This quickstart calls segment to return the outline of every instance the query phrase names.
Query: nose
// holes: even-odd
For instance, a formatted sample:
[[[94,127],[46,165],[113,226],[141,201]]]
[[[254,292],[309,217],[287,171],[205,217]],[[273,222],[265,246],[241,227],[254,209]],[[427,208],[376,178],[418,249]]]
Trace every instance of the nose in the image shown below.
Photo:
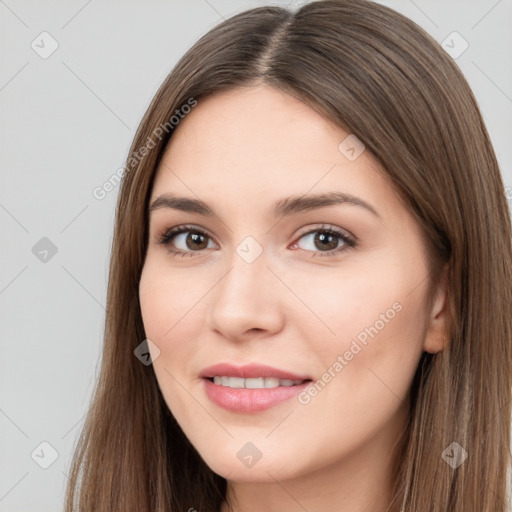
[[[278,333],[282,328],[284,319],[281,298],[284,291],[277,277],[267,266],[268,262],[264,252],[252,263],[247,262],[237,254],[230,260],[231,266],[212,291],[208,313],[208,328],[233,341],[241,341],[256,337],[265,337]]]

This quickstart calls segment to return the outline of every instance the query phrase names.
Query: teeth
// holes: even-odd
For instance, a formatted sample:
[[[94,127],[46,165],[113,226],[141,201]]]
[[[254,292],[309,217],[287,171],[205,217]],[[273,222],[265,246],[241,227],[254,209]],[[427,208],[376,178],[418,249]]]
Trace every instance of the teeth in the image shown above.
[[[214,384],[234,388],[262,389],[263,388],[274,388],[282,386],[287,387],[301,384],[305,381],[301,380],[280,379],[272,377],[246,378],[221,376],[215,376],[213,379]]]
[[[264,382],[264,387],[266,388],[270,388],[277,387],[281,384],[280,383],[278,378],[269,377],[267,378],[262,379]]]

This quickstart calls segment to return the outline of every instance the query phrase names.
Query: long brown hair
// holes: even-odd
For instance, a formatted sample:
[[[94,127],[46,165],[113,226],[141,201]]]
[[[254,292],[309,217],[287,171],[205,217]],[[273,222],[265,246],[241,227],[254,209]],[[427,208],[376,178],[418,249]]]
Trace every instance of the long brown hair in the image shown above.
[[[506,472],[510,461],[512,382],[512,265],[511,224],[504,188],[494,151],[473,94],[457,65],[427,33],[407,18],[386,7],[364,0],[328,0],[307,4],[295,13],[279,7],[261,7],[237,14],[209,31],[183,56],[162,84],[141,122],[130,150],[118,198],[110,267],[101,372],[72,463],[66,499],[66,512],[162,512],[195,510],[218,512],[226,491],[226,481],[207,466],[180,429],[164,401],[151,366],[142,365],[133,352],[145,338],[138,295],[138,286],[148,241],[147,207],[155,172],[174,129],[169,121],[177,109],[225,89],[266,83],[294,96],[360,139],[385,170],[405,204],[418,221],[428,243],[431,290],[438,283],[444,263],[449,263],[448,286],[451,321],[448,347],[435,355],[424,353],[412,384],[409,423],[397,457],[395,498],[389,509],[404,512],[506,512]],[[447,463],[442,453],[456,442],[468,453],[468,459],[457,467]]]

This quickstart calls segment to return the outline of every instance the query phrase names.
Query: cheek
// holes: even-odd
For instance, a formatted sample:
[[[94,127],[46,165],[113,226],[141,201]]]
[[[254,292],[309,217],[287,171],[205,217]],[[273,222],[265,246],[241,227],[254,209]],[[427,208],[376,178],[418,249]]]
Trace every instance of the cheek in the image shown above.
[[[335,407],[352,409],[352,417],[356,418],[360,412],[356,409],[363,404],[369,405],[369,415],[376,414],[382,419],[393,412],[395,406],[406,397],[420,357],[426,330],[426,313],[423,301],[427,283],[418,264],[414,265],[395,254],[390,254],[388,258],[382,257],[363,268],[343,269],[343,275],[326,278],[319,275],[306,286],[297,280],[293,285],[306,303],[313,305],[315,314],[322,322],[309,315],[312,319],[299,325],[302,338],[308,342],[304,348],[320,382],[309,390],[313,395],[304,394],[303,404],[316,401],[319,406],[317,413],[321,413],[320,404],[332,403]]]
[[[176,334],[180,332],[183,320],[190,315],[194,316],[194,306],[200,301],[202,288],[196,285],[199,280],[191,276],[185,278],[181,276],[179,271],[169,269],[159,261],[159,258],[148,256],[142,272],[139,287],[139,297],[143,322],[148,339],[152,336],[156,339],[171,341]]]
[[[367,403],[372,402],[372,394],[377,402],[386,395],[392,395],[400,400],[405,399],[407,394],[422,351],[422,345],[424,334],[422,311],[413,301],[403,298],[390,304],[385,301],[378,307],[357,318],[354,314],[351,334],[337,345],[337,358],[343,368],[338,367],[346,383],[357,384],[354,393]]]
[[[395,254],[385,254],[366,264],[347,264],[339,269],[326,268],[312,272],[305,278],[301,272],[292,271],[282,276],[299,301],[285,302],[284,296],[276,300],[276,306],[287,309],[283,314],[292,329],[297,327],[305,344],[304,351],[333,355],[333,351],[348,351],[353,341],[357,340],[361,347],[374,347],[372,353],[379,357],[390,351],[394,357],[400,357],[402,347],[405,353],[410,349],[414,352],[424,333],[425,315],[423,298],[426,282],[422,282],[423,276],[418,267],[404,261],[397,265],[400,257]]]
[[[154,264],[150,260],[145,266],[142,273],[139,286],[139,296],[142,318],[146,337],[158,347],[160,354],[154,361],[154,367],[157,377],[164,376],[166,371],[174,375],[176,368],[186,369],[185,364],[198,349],[200,326],[197,321],[195,308],[200,298],[200,289],[196,291],[194,287],[185,285],[175,272],[172,276],[159,266]]]
[[[311,347],[308,358],[320,369],[313,384],[299,396],[299,403],[294,428],[298,438],[309,438],[321,422],[324,439],[315,447],[315,458],[326,460],[356,448],[369,440],[377,439],[382,432],[400,428],[400,419],[407,408],[406,399],[422,350],[422,338],[424,334],[422,304],[414,294],[409,295],[399,286],[391,291],[373,286],[372,291],[363,305],[351,303],[347,296],[340,297],[341,308],[337,307],[338,316],[331,316],[331,323],[337,334],[328,343],[317,342],[315,348]]]
[[[149,258],[144,266],[139,285],[139,297],[143,323],[146,337],[159,348],[159,357],[152,357],[152,366],[165,402],[174,416],[187,424],[193,422],[194,415],[201,415],[201,411],[194,409],[195,403],[185,390],[189,385],[185,374],[189,363],[200,348],[199,343],[200,337],[199,332],[200,326],[194,316],[194,305],[198,300],[190,287],[186,288],[175,272],[171,278],[161,265],[157,265]]]

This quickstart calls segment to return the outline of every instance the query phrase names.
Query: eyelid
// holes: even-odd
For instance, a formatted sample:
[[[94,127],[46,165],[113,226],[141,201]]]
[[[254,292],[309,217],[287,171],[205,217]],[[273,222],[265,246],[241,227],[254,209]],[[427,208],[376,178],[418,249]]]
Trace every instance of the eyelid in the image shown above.
[[[298,239],[307,234],[317,231],[331,231],[342,234],[348,238],[352,239],[354,242],[358,242],[358,238],[354,235],[345,229],[337,227],[331,224],[321,223],[321,225],[316,227],[308,227],[302,228],[300,232],[297,236],[297,240]]]
[[[182,224],[169,228],[164,228],[162,232],[157,232],[155,236],[157,244],[166,245],[168,244],[170,239],[176,236],[185,232],[192,232],[201,234],[207,236],[211,240],[218,245],[213,236],[205,229],[199,227],[195,225],[186,224]]]
[[[292,243],[292,247],[296,246],[300,239],[307,235],[317,232],[329,232],[340,239],[345,244],[341,247],[327,251],[314,251],[302,250],[305,252],[312,253],[312,256],[332,256],[336,254],[355,247],[359,242],[358,238],[342,228],[336,227],[329,224],[323,223],[319,226],[311,226],[302,228]],[[205,236],[216,244],[215,239],[206,229],[190,224],[184,224],[165,229],[156,236],[156,243],[167,247],[168,251],[174,255],[189,256],[201,255],[205,250],[193,251],[187,251],[180,249],[171,249],[168,247],[171,239],[181,234],[189,232],[197,233]]]

